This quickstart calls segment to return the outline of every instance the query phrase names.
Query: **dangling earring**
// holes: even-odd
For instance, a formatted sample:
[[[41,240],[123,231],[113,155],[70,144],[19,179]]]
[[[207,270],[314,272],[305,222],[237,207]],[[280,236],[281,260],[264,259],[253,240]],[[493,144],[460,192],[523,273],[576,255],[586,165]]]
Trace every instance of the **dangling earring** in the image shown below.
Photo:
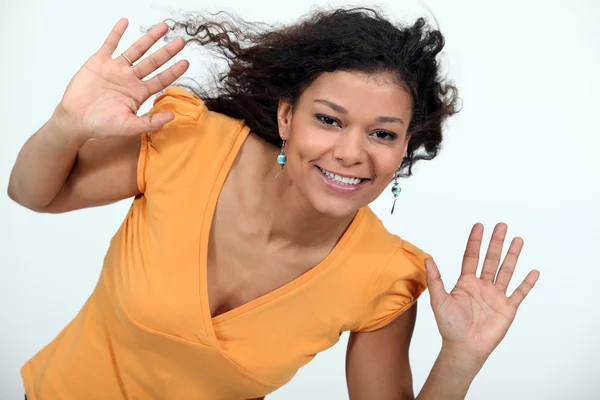
[[[394,197],[393,205],[391,211],[392,216],[393,214],[396,202],[398,196],[401,191],[401,189],[399,186],[398,180],[399,170],[395,172],[394,178],[394,182],[391,190]]]
[[[280,154],[277,157],[277,161],[278,163],[281,167],[281,169],[273,179],[276,179],[279,175],[280,173],[283,169],[286,163],[287,159],[286,154],[285,156],[284,147],[286,142],[285,139],[282,143]]]

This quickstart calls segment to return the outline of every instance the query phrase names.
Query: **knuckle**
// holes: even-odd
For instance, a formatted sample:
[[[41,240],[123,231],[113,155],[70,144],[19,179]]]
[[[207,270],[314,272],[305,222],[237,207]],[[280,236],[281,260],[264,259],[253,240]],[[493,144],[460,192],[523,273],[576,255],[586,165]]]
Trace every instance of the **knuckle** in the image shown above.
[[[501,256],[500,255],[499,253],[492,252],[487,254],[486,257],[487,260],[496,261],[500,261]]]
[[[482,271],[481,276],[484,277],[488,278],[492,278],[496,275],[491,271],[486,270]]]
[[[144,54],[144,52],[140,46],[140,44],[136,42],[132,45],[132,49],[133,49],[136,55],[135,55],[136,57],[142,54]]]
[[[157,69],[160,67],[160,63],[157,61],[156,57],[150,57],[149,60],[150,65],[156,70]]]

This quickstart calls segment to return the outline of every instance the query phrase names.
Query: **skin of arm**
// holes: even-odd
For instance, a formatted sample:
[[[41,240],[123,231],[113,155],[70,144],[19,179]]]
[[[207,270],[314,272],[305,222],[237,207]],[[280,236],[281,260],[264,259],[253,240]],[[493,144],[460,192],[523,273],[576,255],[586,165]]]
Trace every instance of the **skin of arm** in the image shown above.
[[[8,191],[9,197],[19,204],[34,211],[44,213],[60,213],[83,208],[104,205],[136,195],[140,192],[137,185],[137,164],[140,151],[141,135],[98,140],[89,140],[86,136],[72,132],[59,118],[53,116],[25,143],[18,156],[10,176]]]
[[[385,327],[371,332],[361,333],[351,333],[346,355],[346,375],[350,400],[415,400],[409,357],[409,348],[416,320],[417,310],[416,304]],[[421,400],[455,400],[464,399],[473,380],[482,365],[468,357],[450,349],[443,347],[422,389],[416,399]]]

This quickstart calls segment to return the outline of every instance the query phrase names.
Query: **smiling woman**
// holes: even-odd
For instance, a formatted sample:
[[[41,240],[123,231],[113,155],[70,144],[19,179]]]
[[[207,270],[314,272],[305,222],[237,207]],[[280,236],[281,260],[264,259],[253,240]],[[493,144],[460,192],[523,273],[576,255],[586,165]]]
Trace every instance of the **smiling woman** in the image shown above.
[[[286,143],[288,157],[287,172],[298,188],[299,194],[310,202],[312,208],[325,215],[344,217],[376,199],[399,171],[410,141],[409,124],[411,120],[413,102],[410,94],[397,81],[394,75],[385,71],[373,72],[349,71],[342,70],[334,72],[323,72],[307,87],[298,100],[283,103],[279,108],[280,136]]]
[[[443,120],[456,112],[456,90],[441,77],[436,59],[444,44],[443,36],[420,19],[410,26],[395,26],[374,10],[360,8],[314,12],[293,26],[260,29],[243,21],[195,17],[185,22],[159,23],[120,56],[112,57],[128,23],[120,19],[103,45],[74,76],[50,120],[22,147],[9,183],[10,198],[38,212],[63,212],[134,197],[133,204],[108,249],[99,282],[81,311],[65,329],[21,369],[28,399],[258,399],[281,387],[320,352],[334,345],[344,331],[351,331],[346,366],[350,399],[414,399],[408,352],[415,321],[417,299],[429,284],[433,310],[443,339],[442,350],[418,399],[463,399],[475,375],[509,329],[519,305],[538,278],[532,271],[511,297],[505,295],[523,242],[519,237],[511,243],[508,257],[499,265],[507,225],[497,224],[479,279],[476,275],[483,227],[476,223],[468,240],[461,278],[450,295],[445,291],[437,267],[428,254],[406,240],[389,232],[368,206],[394,180],[393,199],[398,193],[397,177],[410,175],[415,161],[435,158],[440,148]],[[183,49],[186,43],[206,46],[229,60],[229,70],[209,88],[169,87],[187,70],[188,61],[180,61],[151,79],[143,80]],[[145,53],[170,30],[182,36],[144,58]],[[155,93],[159,93],[149,114],[137,117],[139,106]]]

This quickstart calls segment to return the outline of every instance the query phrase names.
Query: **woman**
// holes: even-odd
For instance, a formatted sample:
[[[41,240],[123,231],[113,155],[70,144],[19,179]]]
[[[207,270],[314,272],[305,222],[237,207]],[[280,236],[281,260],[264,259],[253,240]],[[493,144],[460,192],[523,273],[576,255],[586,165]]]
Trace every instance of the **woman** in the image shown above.
[[[540,274],[533,270],[509,298],[506,293],[523,241],[516,237],[499,269],[500,260],[507,225],[496,225],[480,277],[476,277],[483,227],[476,223],[469,237],[459,282],[448,295],[434,261],[424,251],[387,231],[367,206],[392,182],[392,213],[399,191],[398,176],[409,175],[417,159],[432,159],[439,151],[442,121],[457,110],[455,89],[440,79],[436,57],[443,47],[443,37],[420,20],[410,27],[396,27],[368,8],[317,12],[296,25],[261,33],[249,26],[203,19],[175,24],[173,30],[184,29],[192,42],[212,47],[230,60],[229,70],[216,85],[216,92],[201,91],[199,96],[177,86],[160,93],[148,115],[137,117],[136,112],[149,97],[168,87],[186,72],[188,61],[180,61],[151,79],[143,80],[178,53],[187,42],[179,37],[146,58],[142,57],[170,28],[161,22],[115,59],[113,54],[128,24],[120,19],[99,51],[75,74],[50,120],[26,142],[15,164],[8,189],[12,199],[35,211],[56,213],[105,204],[135,196],[128,215],[111,242],[98,285],[74,321],[21,369],[29,399],[76,398],[99,399],[260,399],[284,384],[319,352],[334,345],[343,331],[351,331],[346,366],[350,399],[414,399],[408,353],[416,316],[416,300],[427,286],[444,345],[417,399],[463,399],[473,378],[511,325],[518,307]]]

